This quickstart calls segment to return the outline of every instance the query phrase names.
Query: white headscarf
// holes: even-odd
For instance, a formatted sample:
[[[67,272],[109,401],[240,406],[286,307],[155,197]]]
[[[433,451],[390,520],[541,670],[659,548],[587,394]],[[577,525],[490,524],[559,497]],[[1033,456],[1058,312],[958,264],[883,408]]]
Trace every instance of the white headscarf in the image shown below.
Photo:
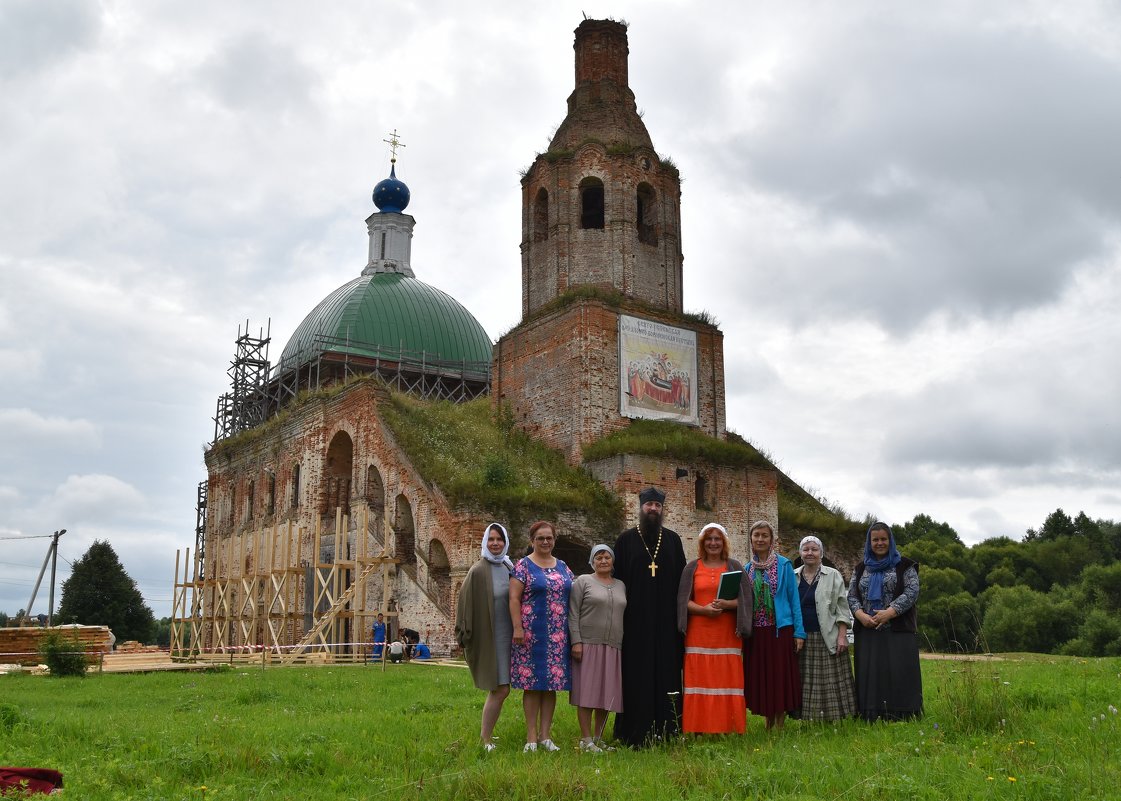
[[[824,554],[824,548],[821,540],[817,537],[813,535],[808,535],[801,540],[799,546],[799,554],[802,547],[808,542],[812,542],[817,544],[823,557]]]
[[[496,522],[487,525],[483,533],[481,548],[481,554],[483,559],[493,564],[504,564],[508,570],[513,571],[514,567],[513,563],[507,555],[510,545],[510,539],[507,531],[504,526]],[[501,554],[497,555],[492,554],[486,545],[489,537],[489,533],[492,528],[497,528],[501,531],[505,544]]]

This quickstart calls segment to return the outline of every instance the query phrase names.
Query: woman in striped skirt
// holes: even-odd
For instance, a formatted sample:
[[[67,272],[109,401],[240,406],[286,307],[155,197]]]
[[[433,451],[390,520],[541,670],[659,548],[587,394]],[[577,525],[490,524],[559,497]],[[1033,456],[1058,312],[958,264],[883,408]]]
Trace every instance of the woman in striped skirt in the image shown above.
[[[742,564],[730,557],[730,544],[725,528],[711,522],[703,528],[698,538],[698,558],[687,565],[682,575],[678,596],[678,626],[685,637],[683,731],[697,733],[744,733],[746,719],[743,689],[742,638],[751,636],[750,592]],[[718,598],[718,589],[723,573],[738,571],[736,598],[726,600]]]
[[[798,589],[806,638],[805,646],[799,653],[799,664],[802,683],[802,701],[799,716],[804,720],[833,721],[854,716],[856,711],[853,673],[848,646],[848,631],[854,622],[847,600],[847,586],[838,570],[823,564],[823,547],[820,539],[812,535],[803,538],[800,544],[801,565],[795,571],[799,578]]]

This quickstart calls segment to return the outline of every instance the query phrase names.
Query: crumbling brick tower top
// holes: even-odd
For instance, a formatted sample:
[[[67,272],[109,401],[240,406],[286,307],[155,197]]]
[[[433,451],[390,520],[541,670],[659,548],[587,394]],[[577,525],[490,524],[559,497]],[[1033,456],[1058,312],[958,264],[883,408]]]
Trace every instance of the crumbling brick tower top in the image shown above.
[[[522,265],[523,269],[523,317],[573,288],[589,286],[612,290],[660,309],[681,313],[680,183],[677,168],[658,158],[629,87],[627,29],[622,23],[606,20],[584,20],[575,31],[575,88],[568,100],[568,114],[556,132],[547,152],[539,154],[522,180],[523,208]]]

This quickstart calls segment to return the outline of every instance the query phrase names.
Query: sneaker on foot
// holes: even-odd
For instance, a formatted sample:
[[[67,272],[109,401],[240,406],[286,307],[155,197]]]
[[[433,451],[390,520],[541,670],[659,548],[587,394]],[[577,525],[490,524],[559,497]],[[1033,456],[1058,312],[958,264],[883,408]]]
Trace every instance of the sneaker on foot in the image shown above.
[[[586,739],[581,739],[579,746],[581,751],[587,753],[602,753],[603,749],[596,744],[590,737]]]
[[[594,743],[599,747],[601,751],[610,752],[615,751],[616,748],[607,744],[602,738],[595,738]]]
[[[536,752],[538,744],[534,742],[527,742],[523,749],[523,753]]]
[[[497,746],[494,742],[489,742],[484,744],[484,750],[487,754],[496,750]]]
[[[539,742],[540,745],[543,750],[549,752],[555,752],[560,750],[558,746],[550,739],[546,739]]]

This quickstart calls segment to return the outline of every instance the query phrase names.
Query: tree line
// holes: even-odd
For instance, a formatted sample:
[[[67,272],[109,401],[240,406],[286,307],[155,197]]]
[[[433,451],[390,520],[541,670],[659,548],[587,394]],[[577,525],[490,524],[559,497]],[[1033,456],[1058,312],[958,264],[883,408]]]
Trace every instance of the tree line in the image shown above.
[[[906,524],[892,527],[900,552],[920,563],[921,592],[918,623],[927,648],[938,651],[991,652],[1030,652],[1090,656],[1121,656],[1121,523],[1102,519],[1092,520],[1082,511],[1073,519],[1060,508],[1049,515],[1039,529],[1029,529],[1021,542],[1000,536],[967,547],[953,528],[922,513]]]

